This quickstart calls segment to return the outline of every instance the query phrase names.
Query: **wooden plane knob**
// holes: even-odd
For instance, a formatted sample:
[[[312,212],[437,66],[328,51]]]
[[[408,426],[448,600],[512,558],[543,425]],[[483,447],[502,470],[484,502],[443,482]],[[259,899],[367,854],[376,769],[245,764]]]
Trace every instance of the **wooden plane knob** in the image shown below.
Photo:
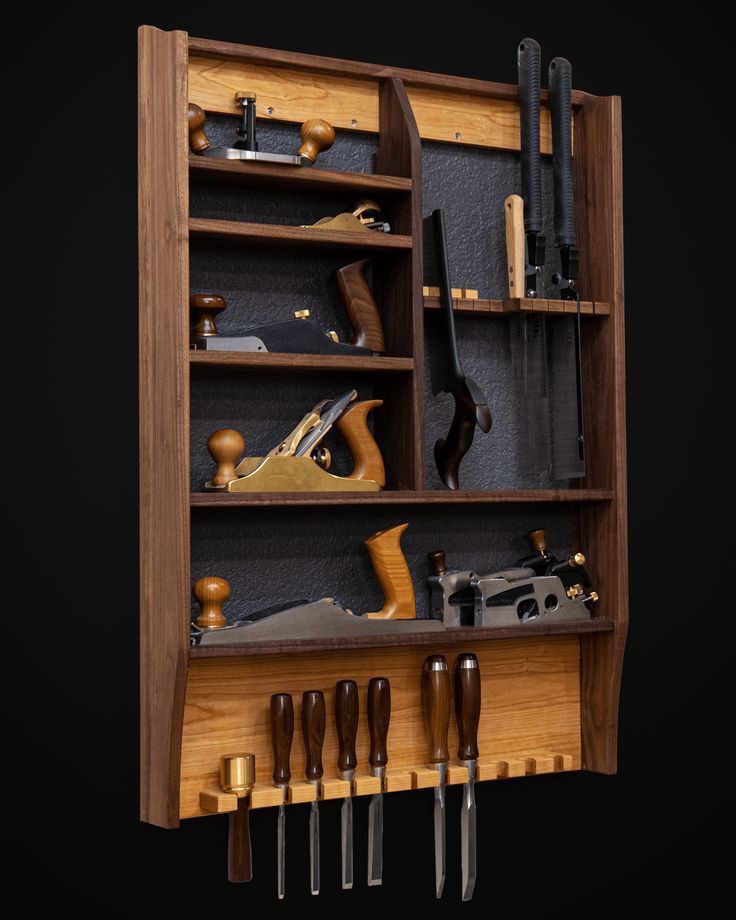
[[[216,431],[208,438],[207,445],[209,451],[217,466],[216,472],[212,480],[214,486],[225,486],[230,482],[238,478],[235,469],[237,463],[244,452],[245,446],[245,440],[238,431],[231,429],[221,429]]]
[[[427,554],[428,561],[432,570],[432,574],[439,576],[446,574],[447,569],[444,551],[434,551]]]
[[[193,336],[217,336],[217,330],[215,316],[227,308],[227,303],[223,297],[215,294],[199,293],[190,295],[190,307]]]
[[[231,590],[228,581],[220,577],[208,576],[196,581],[193,587],[193,593],[200,605],[201,611],[195,622],[197,627],[204,629],[222,628],[228,625],[228,620],[223,616],[222,607],[229,597]]]
[[[197,104],[190,103],[188,107],[188,118],[189,140],[191,150],[195,153],[199,153],[211,146],[211,143],[204,130],[204,126],[206,121],[206,116],[204,110]]]
[[[327,150],[333,145],[335,138],[334,128],[326,121],[322,119],[312,119],[303,123],[300,133],[302,143],[298,151],[299,155],[305,157],[314,163],[320,153]]]
[[[543,555],[547,552],[547,543],[544,529],[538,529],[528,532],[526,536],[534,551]]]

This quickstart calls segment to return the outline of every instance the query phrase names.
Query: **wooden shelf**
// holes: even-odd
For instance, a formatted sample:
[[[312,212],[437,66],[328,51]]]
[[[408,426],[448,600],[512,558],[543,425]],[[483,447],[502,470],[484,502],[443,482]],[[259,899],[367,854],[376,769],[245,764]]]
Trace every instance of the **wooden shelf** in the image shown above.
[[[214,158],[191,155],[189,159],[190,178],[197,181],[234,183],[242,186],[276,188],[288,191],[311,191],[323,193],[354,193],[358,195],[380,195],[408,193],[412,191],[412,180],[408,178],[327,170],[316,167],[303,167],[245,161],[223,160]]]
[[[412,358],[372,357],[353,355],[326,355],[213,351],[191,351],[189,358],[191,367],[222,367],[269,372],[330,372],[353,371],[361,373],[411,373],[414,369],[414,362]]]
[[[349,249],[377,251],[411,250],[413,237],[379,232],[339,231],[246,222],[195,218],[189,221],[190,238],[232,242],[256,245],[290,245],[298,248],[329,249]]]
[[[593,619],[576,623],[529,624],[506,628],[454,628],[441,631],[435,630],[410,634],[301,639],[279,640],[264,640],[241,646],[195,646],[190,649],[190,658],[218,658],[319,651],[408,646],[432,646],[474,643],[481,641],[535,638],[546,636],[579,635],[612,631],[615,627],[612,619]]]
[[[441,491],[437,490],[413,491],[289,493],[235,493],[193,492],[190,496],[191,508],[221,508],[301,506],[372,505],[483,504],[609,502],[613,500],[615,494],[609,490],[586,489],[550,490],[543,489],[529,490],[481,491]]]
[[[456,313],[480,316],[497,316],[528,312],[554,315],[575,314],[578,307],[574,301],[551,300],[540,298],[520,298],[497,300],[453,298],[453,308]],[[609,316],[611,311],[610,303],[602,302],[581,301],[580,308],[581,316]],[[439,310],[440,304],[439,297],[430,297],[424,296],[424,308],[428,310]]]

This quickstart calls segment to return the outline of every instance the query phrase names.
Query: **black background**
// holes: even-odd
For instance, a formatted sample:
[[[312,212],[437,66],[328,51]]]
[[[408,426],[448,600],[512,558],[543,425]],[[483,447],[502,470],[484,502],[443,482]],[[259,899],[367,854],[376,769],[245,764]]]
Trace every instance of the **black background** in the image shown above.
[[[697,22],[609,16],[593,17],[583,5],[487,7],[457,1],[436,14],[393,6],[211,4],[192,16],[173,3],[18,17],[6,34],[6,186],[17,207],[10,221],[5,316],[8,421],[6,486],[20,513],[5,535],[21,554],[6,572],[6,661],[15,665],[16,685],[6,698],[5,715],[19,722],[18,740],[6,746],[5,839],[28,838],[20,858],[32,881],[19,891],[29,907],[47,898],[82,915],[134,918],[149,907],[186,916],[234,911],[252,916],[365,916],[416,909],[425,916],[544,912],[574,917],[643,907],[687,917],[724,916],[729,902],[726,856],[713,835],[724,830],[733,770],[728,720],[733,541],[727,540],[731,467],[725,439],[732,430],[730,235],[718,219],[727,212],[725,166],[733,146],[719,139],[720,81],[724,80],[723,36],[707,5],[699,5]],[[323,895],[307,895],[305,815],[289,812],[289,893],[286,903],[275,900],[275,815],[268,809],[252,816],[257,880],[245,887],[224,881],[226,820],[214,818],[165,831],[137,823],[137,726],[136,27],[143,22],[200,36],[515,83],[515,46],[525,34],[539,39],[546,60],[556,54],[571,58],[577,89],[623,96],[631,588],[631,621],[621,696],[620,771],[616,777],[578,774],[479,786],[480,864],[475,900],[460,904],[458,869],[451,854],[444,902],[432,899],[431,793],[391,796],[386,803],[386,864],[384,889],[338,890],[337,805],[323,807]],[[365,815],[360,802],[358,855],[362,866]],[[459,841],[451,819],[450,854]]]

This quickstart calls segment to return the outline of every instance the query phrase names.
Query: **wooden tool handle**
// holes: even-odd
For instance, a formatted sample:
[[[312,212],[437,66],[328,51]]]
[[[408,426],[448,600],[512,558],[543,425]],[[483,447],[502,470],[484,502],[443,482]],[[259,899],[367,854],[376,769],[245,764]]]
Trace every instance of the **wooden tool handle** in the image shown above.
[[[211,143],[204,130],[206,119],[205,113],[199,105],[190,103],[188,107],[188,119],[189,141],[190,147],[193,152],[198,153],[210,147]]]
[[[509,298],[520,298],[525,297],[526,261],[525,252],[524,205],[522,197],[514,194],[507,197],[504,202],[506,238],[507,268]]]
[[[236,811],[230,813],[229,820],[228,853],[228,881],[237,883],[250,881],[252,877],[252,861],[249,820],[250,797],[246,796],[238,799],[238,806]]]
[[[408,522],[378,532],[364,541],[369,553],[373,567],[384,594],[385,601],[381,611],[364,614],[370,618],[397,619],[416,618],[415,595],[410,573],[400,545],[401,536],[408,527]]]
[[[336,683],[335,692],[335,718],[339,749],[338,758],[338,770],[343,771],[355,770],[357,763],[357,758],[355,746],[359,715],[359,707],[358,688],[356,682],[352,680],[342,680]]]
[[[459,740],[458,761],[478,760],[479,754],[477,738],[481,704],[481,687],[480,672],[477,657],[472,653],[465,653],[458,656],[455,666],[455,706]]]
[[[301,717],[303,737],[306,755],[306,763],[305,776],[308,781],[319,781],[323,775],[322,752],[325,733],[325,701],[323,691],[305,691],[302,700]]]
[[[227,626],[228,622],[222,611],[222,607],[229,597],[231,590],[228,581],[220,577],[208,576],[198,579],[193,586],[193,593],[200,605],[200,612],[195,622],[196,626],[203,629],[220,628]]]
[[[377,353],[385,353],[385,342],[381,318],[374,297],[365,277],[364,271],[370,260],[362,259],[337,270],[336,274],[343,301],[354,331],[352,344],[366,347]]]
[[[290,753],[293,739],[294,725],[294,716],[293,699],[290,693],[280,693],[271,695],[270,706],[271,733],[274,763],[273,778],[273,783],[280,786],[287,785],[291,779],[290,762]]]
[[[455,410],[452,422],[446,438],[437,440],[434,449],[434,456],[437,469],[444,484],[450,489],[456,490],[460,488],[459,479],[459,470],[462,460],[472,445],[476,426],[478,422],[478,413],[476,404],[465,392],[455,391],[453,394],[455,402]],[[486,432],[490,427],[490,413],[487,407],[482,407],[487,414],[487,427],[481,427]]]
[[[526,537],[534,551],[542,555],[546,554],[547,550],[547,543],[545,531],[544,529],[537,529],[527,532]]]
[[[245,441],[240,433],[232,429],[221,429],[214,432],[208,439],[207,444],[208,450],[217,466],[216,472],[211,483],[216,486],[224,486],[238,478],[235,467],[243,453],[245,448]]]
[[[356,480],[375,480],[382,489],[385,485],[385,467],[380,450],[367,424],[368,413],[373,409],[383,405],[383,400],[375,399],[356,402],[349,406],[336,423],[336,427],[343,437],[352,455],[354,465],[351,474],[345,478]]]
[[[191,332],[192,336],[212,336],[217,335],[217,328],[215,320],[215,316],[227,308],[227,304],[224,298],[220,295],[204,293],[198,293],[190,295]]]
[[[449,762],[448,737],[450,714],[450,681],[448,665],[444,655],[434,655],[427,658],[424,665],[422,679],[422,691],[425,719],[429,740],[429,763],[434,765]]]
[[[367,700],[368,723],[370,738],[370,745],[369,762],[372,767],[385,767],[388,761],[387,742],[391,709],[390,683],[388,679],[383,677],[374,677],[369,681]]]
[[[445,555],[445,551],[434,551],[427,554],[427,558],[433,574],[439,576],[446,574],[447,570]]]
[[[300,136],[302,143],[298,151],[299,155],[305,157],[314,163],[320,153],[326,151],[333,145],[335,138],[334,128],[326,121],[322,119],[311,119],[303,123],[300,132]]]

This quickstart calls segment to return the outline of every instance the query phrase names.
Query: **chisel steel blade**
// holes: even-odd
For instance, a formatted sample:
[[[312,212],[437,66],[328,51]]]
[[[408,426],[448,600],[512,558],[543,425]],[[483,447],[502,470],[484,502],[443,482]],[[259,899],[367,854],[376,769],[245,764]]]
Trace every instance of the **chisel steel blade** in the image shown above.
[[[368,860],[368,876],[367,885],[373,886],[382,884],[382,860],[383,846],[382,842],[383,830],[383,793],[376,793],[371,799],[369,806]]]
[[[342,889],[351,889],[353,886],[353,807],[351,798],[345,798],[341,807],[341,833],[342,865]]]
[[[436,897],[441,898],[443,891],[446,873],[446,810],[445,806],[446,792],[444,781],[434,789],[434,832]]]
[[[318,803],[314,800],[311,804],[309,827],[310,845],[310,886],[311,894],[315,895],[319,894],[320,886],[320,845],[319,814]]]
[[[476,807],[474,791],[474,781],[471,780],[463,786],[463,801],[461,815],[461,860],[462,882],[462,900],[466,901],[472,899],[476,877]]]
[[[286,857],[285,816],[285,808],[282,803],[279,808],[277,823],[277,858],[278,898],[282,900],[285,896],[285,861]]]

